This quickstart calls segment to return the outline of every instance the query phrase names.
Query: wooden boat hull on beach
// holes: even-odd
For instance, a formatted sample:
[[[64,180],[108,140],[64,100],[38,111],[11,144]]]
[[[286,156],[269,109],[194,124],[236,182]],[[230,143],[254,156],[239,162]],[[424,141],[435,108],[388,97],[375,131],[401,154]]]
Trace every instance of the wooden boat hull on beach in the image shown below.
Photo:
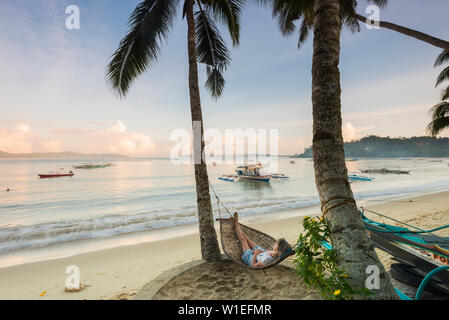
[[[418,233],[406,232],[408,229],[397,227],[375,222],[362,215],[363,220],[366,228],[368,236],[376,247],[390,254],[398,261],[417,268],[426,274],[440,266],[449,265],[449,239],[432,235],[422,235]],[[449,270],[435,274],[434,278],[438,279],[447,290],[449,290]],[[393,232],[388,228],[394,228]]]

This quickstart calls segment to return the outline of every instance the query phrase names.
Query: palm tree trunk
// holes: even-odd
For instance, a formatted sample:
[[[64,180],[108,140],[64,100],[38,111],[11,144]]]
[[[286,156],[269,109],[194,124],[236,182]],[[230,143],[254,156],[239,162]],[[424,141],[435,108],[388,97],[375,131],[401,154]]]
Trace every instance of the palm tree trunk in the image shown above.
[[[348,179],[343,146],[341,110],[341,96],[339,64],[341,23],[339,15],[339,1],[331,0],[315,0],[314,9],[315,13],[314,24],[313,62],[312,71],[313,134],[313,154],[316,185],[324,210],[333,207],[326,214],[331,232],[331,243],[341,254],[341,268],[349,274],[349,283],[355,288],[364,288],[367,275],[366,271],[368,266],[375,265],[380,269],[380,289],[370,291],[374,293],[368,297],[374,299],[395,299],[397,296],[387,275],[374,250],[373,245],[367,235],[359,212],[355,203]],[[359,299],[368,298],[362,295],[357,295],[353,298]]]
[[[196,33],[193,9],[193,0],[189,0],[186,9],[186,13],[188,28],[188,50],[189,72],[189,85],[192,125],[195,132],[195,122],[200,123],[201,131],[200,135],[194,133],[193,141],[194,145],[200,144],[202,153],[194,155],[196,161],[194,165],[197,199],[200,239],[202,256],[204,260],[208,262],[220,260],[221,256],[216,233],[214,226],[214,221],[209,190],[209,182],[206,164],[203,158],[204,150],[204,131],[202,113],[198,81],[197,56],[196,49]]]
[[[379,21],[379,26],[383,28],[389,29],[400,33],[417,39],[425,42],[434,46],[441,48],[445,50],[449,50],[449,42],[429,35],[409,28],[405,27],[392,23],[384,21]],[[364,23],[367,21],[367,18],[359,14],[356,14],[356,18],[360,21]]]

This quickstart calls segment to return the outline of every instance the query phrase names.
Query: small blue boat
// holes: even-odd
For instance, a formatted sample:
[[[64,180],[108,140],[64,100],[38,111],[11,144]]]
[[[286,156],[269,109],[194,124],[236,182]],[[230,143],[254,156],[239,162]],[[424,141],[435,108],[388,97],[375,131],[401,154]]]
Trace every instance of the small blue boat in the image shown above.
[[[239,178],[235,175],[223,175],[218,178],[219,179],[221,180],[234,182]]]
[[[365,181],[374,181],[374,178],[369,177],[355,174],[349,174],[348,177],[349,180],[352,181],[350,180]]]

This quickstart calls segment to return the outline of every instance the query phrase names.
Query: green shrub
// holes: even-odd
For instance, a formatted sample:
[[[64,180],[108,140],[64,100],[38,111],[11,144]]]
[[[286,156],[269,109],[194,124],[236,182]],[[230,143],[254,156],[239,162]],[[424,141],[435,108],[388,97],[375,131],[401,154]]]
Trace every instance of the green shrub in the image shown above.
[[[339,256],[338,251],[332,248],[327,249],[322,245],[330,243],[330,231],[325,219],[316,217],[316,218],[305,217],[303,221],[304,232],[299,237],[296,250],[296,256],[294,261],[298,275],[302,278],[308,287],[313,287],[321,294],[323,298],[331,300],[344,300],[351,299],[353,294],[359,292],[348,284],[348,275],[338,268]],[[363,288],[361,291],[366,292]]]

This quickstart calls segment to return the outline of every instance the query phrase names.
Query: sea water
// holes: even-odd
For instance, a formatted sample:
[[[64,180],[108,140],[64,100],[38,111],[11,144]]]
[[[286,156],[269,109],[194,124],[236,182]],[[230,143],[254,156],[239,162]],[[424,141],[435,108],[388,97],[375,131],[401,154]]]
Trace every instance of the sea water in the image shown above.
[[[197,231],[197,215],[193,165],[172,163],[169,159],[146,159],[113,160],[114,166],[95,169],[73,169],[73,165],[89,160],[57,159],[0,159],[0,267],[50,258],[55,258],[98,249],[161,239],[191,233]],[[230,182],[217,179],[223,174],[234,174],[235,164],[208,165],[210,181],[220,198],[231,212],[238,211],[243,219],[255,221],[286,217],[292,212],[286,209],[314,208],[319,202],[314,182],[313,162],[309,159],[291,159],[280,156],[278,172],[287,175],[290,179],[272,179],[270,183],[254,181],[244,181]],[[371,182],[358,181],[350,184],[359,203],[369,203],[418,194],[449,190],[449,174],[448,159],[435,163],[428,159],[361,159],[347,163],[348,169],[354,171],[361,169],[380,168],[411,170],[410,175],[398,175],[362,174],[376,179]],[[37,174],[60,169],[75,171],[74,177],[40,179]],[[214,194],[210,191],[215,217],[219,215]],[[221,216],[228,217],[226,211],[221,207]]]

